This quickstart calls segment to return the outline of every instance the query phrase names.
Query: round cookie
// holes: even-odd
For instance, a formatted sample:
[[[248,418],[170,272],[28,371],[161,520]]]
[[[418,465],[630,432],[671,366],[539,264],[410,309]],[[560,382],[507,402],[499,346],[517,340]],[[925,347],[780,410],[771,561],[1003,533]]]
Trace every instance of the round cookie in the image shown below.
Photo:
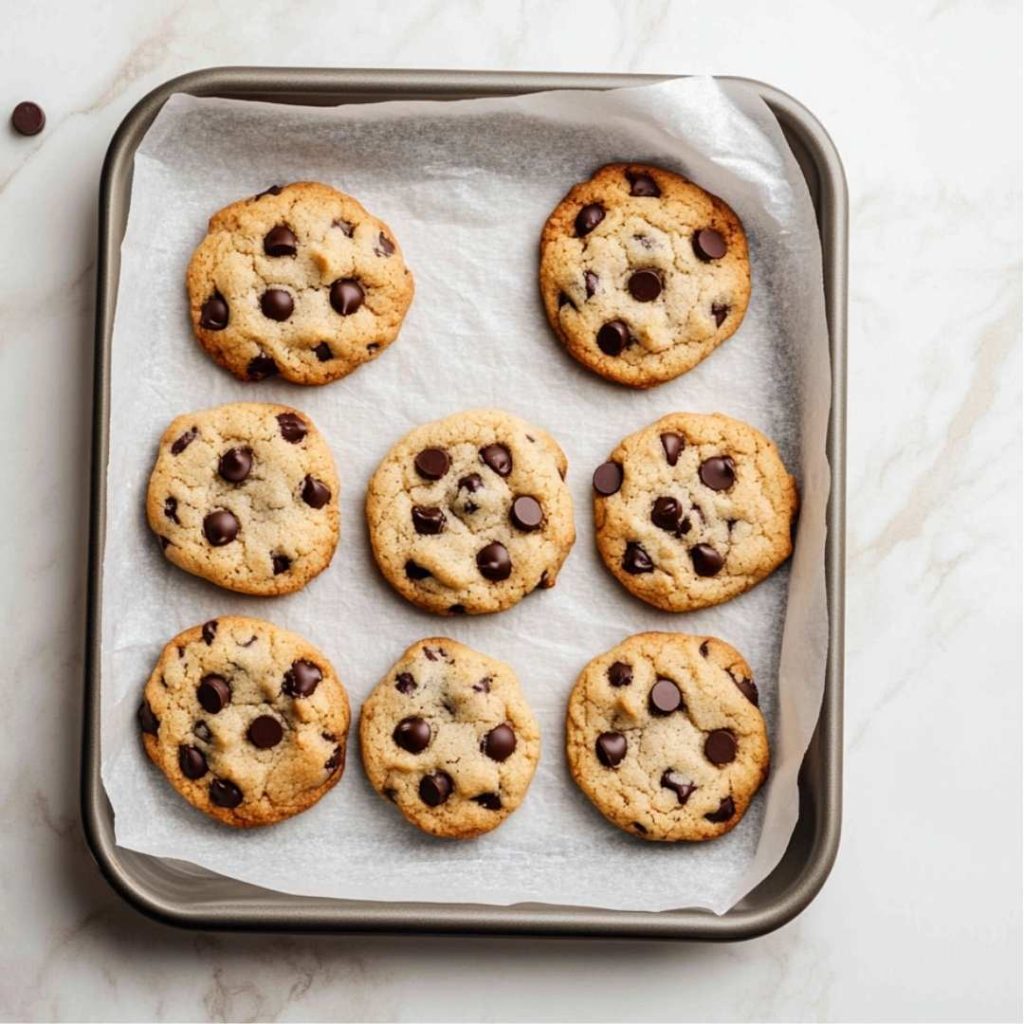
[[[575,539],[571,497],[564,481],[567,464],[563,451],[547,433],[505,412],[475,409],[415,428],[392,448],[371,479],[365,505],[372,547],[381,571],[395,589],[414,604],[441,614],[496,612],[508,608],[539,587],[550,588]]]
[[[302,182],[273,188],[229,205],[211,217],[207,235],[194,252],[186,274],[191,321],[197,339],[215,361],[242,380],[257,381],[278,374],[295,383],[317,386],[342,377],[377,355],[396,338],[413,296],[413,281],[393,232],[351,197],[322,183]]]
[[[146,752],[180,794],[197,809],[226,824],[242,828],[272,824],[309,808],[337,783],[343,772],[350,714],[347,693],[323,653],[301,637],[259,619],[225,615],[182,632],[166,645],[145,687],[137,718]]]
[[[257,595],[280,595],[298,590],[329,565],[339,539],[339,482],[329,447],[308,416],[288,406],[258,403],[235,403],[176,417],[164,433],[149,481],[146,507],[149,526],[158,535],[166,557],[179,567],[233,591]]]
[[[755,428],[721,414],[672,413],[623,440],[593,475],[596,544],[607,566],[628,591],[656,607],[671,611],[687,611],[722,603],[755,586],[792,554],[791,534],[798,505],[797,485],[784,466],[775,445]]]
[[[575,185],[549,217],[541,237],[540,284],[545,310],[553,329],[574,358],[607,379],[644,389],[674,378],[695,366],[738,329],[746,311],[750,294],[750,271],[746,236],[737,215],[722,200],[672,172],[650,165],[621,163],[602,166],[589,181]]]
[[[672,841],[712,839],[729,831],[739,822],[768,773],[769,744],[750,667],[731,646],[717,638],[653,632],[634,635],[587,664],[570,695],[566,723],[566,753],[574,780],[604,816],[619,828],[648,840]]]
[[[433,836],[469,839],[494,829],[520,805],[532,780],[540,754],[540,733],[511,667],[446,637],[432,637],[411,645],[363,703],[360,721],[360,739],[364,768],[372,786],[385,798],[393,802],[410,822]]]

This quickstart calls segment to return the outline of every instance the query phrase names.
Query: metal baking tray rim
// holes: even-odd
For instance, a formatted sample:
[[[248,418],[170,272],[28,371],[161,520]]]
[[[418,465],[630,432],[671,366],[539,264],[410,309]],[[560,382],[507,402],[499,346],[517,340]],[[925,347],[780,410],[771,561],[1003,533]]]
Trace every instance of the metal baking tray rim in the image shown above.
[[[118,280],[120,244],[127,215],[134,152],[162,105],[174,93],[320,105],[411,97],[441,99],[510,95],[553,89],[603,89],[654,83],[679,76],[461,71],[216,67],[193,71],[167,81],[140,100],[117,128],[107,152],[100,181],[89,556],[81,788],[82,821],[87,844],[105,879],[128,904],[156,921],[185,928],[232,931],[457,933],[734,941],[756,937],[781,927],[804,910],[824,885],[837,855],[841,828],[844,643],[846,344],[848,199],[842,162],[826,130],[804,106],[784,92],[755,80],[726,76],[720,79],[757,93],[774,112],[808,180],[818,215],[832,372],[832,400],[827,441],[831,486],[827,514],[826,575],[830,637],[824,697],[818,723],[800,771],[800,813],[794,834],[779,866],[751,893],[724,916],[692,908],[658,913],[530,904],[506,906],[350,901],[286,896],[196,870],[181,872],[178,880],[191,878],[188,901],[160,891],[172,871],[167,861],[120,849],[114,842],[112,811],[103,789],[100,768],[100,611],[109,409],[109,351]],[[195,890],[220,885],[233,890],[235,898],[197,897]],[[793,850],[806,845],[806,856],[798,865]]]

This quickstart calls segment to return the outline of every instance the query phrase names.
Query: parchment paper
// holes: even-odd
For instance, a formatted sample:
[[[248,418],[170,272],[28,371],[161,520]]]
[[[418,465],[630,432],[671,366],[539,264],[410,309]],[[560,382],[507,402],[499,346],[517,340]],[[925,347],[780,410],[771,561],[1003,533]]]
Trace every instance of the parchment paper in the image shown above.
[[[824,452],[830,389],[819,242],[805,182],[766,105],[707,78],[608,92],[550,93],[514,98],[303,108],[176,96],[165,105],[137,152],[114,330],[102,634],[102,766],[120,845],[290,893],[364,899],[556,904],[654,910],[692,906],[724,912],[774,868],[785,848],[797,815],[796,773],[820,708],[827,643],[824,548],[828,469]],[[245,832],[228,831],[190,808],[145,759],[134,718],[142,687],[164,643],[183,628],[227,612],[260,616],[306,635],[333,659],[355,708],[409,643],[440,631],[513,665],[541,724],[544,755],[525,804],[499,830],[472,842],[441,841],[422,835],[372,792],[363,775],[354,734],[344,779],[315,808],[281,825]],[[741,330],[697,368],[644,394],[603,381],[569,359],[543,319],[536,278],[538,236],[546,217],[570,186],[612,160],[650,161],[681,172],[728,201],[743,220],[751,242],[754,296]],[[377,360],[321,390],[275,381],[247,386],[216,367],[191,338],[183,280],[187,261],[215,209],[275,183],[320,179],[355,195],[397,233],[416,280],[416,296],[399,340]],[[651,844],[606,824],[571,782],[563,752],[563,711],[582,665],[633,632],[655,629],[716,634],[736,646],[753,666],[773,744],[772,776],[740,825],[728,836],[707,844]],[[567,451],[579,538],[555,587],[500,615],[441,620],[411,608],[382,581],[371,559],[362,511],[365,484],[389,446],[416,424],[480,405],[503,407],[550,430]],[[620,438],[672,410],[721,411],[752,423],[775,439],[801,486],[803,502],[794,560],[749,593],[718,608],[684,615],[663,614],[630,597],[603,568],[594,548],[589,476]],[[331,568],[296,596],[246,599],[191,577],[167,563],[143,519],[144,492],[158,437],[178,413],[238,400],[286,401],[308,412],[331,443],[342,479],[343,538]]]

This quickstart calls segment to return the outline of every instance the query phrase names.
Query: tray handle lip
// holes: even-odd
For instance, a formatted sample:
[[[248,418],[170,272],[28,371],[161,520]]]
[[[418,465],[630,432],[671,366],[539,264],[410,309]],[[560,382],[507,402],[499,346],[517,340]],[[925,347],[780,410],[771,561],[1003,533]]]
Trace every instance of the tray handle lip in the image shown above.
[[[93,706],[99,642],[97,629],[102,575],[102,518],[98,513],[107,448],[107,348],[105,335],[109,314],[110,203],[115,175],[134,159],[135,148],[163,104],[176,91],[203,96],[220,91],[265,91],[281,84],[336,88],[341,75],[355,85],[406,88],[420,84],[453,95],[471,86],[495,94],[571,88],[584,89],[646,84],[690,76],[419,69],[370,69],[213,66],[190,71],[163,82],[141,98],[124,117],[108,145],[100,180],[94,352],[92,464],[90,471],[89,569],[80,801],[85,842],[105,879],[123,900],[148,918],[179,928],[222,931],[315,932],[347,933],[486,934],[513,936],[667,939],[729,941],[752,939],[778,929],[801,913],[819,893],[835,864],[841,835],[842,765],[841,721],[843,701],[844,585],[836,587],[836,603],[830,604],[829,699],[823,701],[818,727],[827,727],[821,740],[831,752],[824,799],[836,812],[823,815],[805,870],[774,905],[758,911],[735,911],[719,916],[697,910],[656,913],[579,909],[572,923],[525,921],[452,920],[451,926],[408,921],[399,926],[389,918],[333,925],[313,915],[301,921],[282,913],[270,917],[247,910],[234,920],[178,909],[161,900],[121,863],[116,847],[97,817],[100,803],[89,787],[103,784],[92,773],[93,750],[98,741],[98,705]],[[848,192],[843,164],[828,131],[809,109],[785,91],[761,81],[739,76],[714,76],[754,91],[800,135],[815,158],[831,215],[821,229],[831,235],[832,249],[847,254]],[[832,296],[829,325],[833,380],[829,449],[833,485],[828,516],[832,549],[828,567],[843,584],[845,574],[846,266],[832,267]],[[595,918],[612,914],[618,925],[596,925]],[[500,914],[517,913],[516,908],[496,907]]]

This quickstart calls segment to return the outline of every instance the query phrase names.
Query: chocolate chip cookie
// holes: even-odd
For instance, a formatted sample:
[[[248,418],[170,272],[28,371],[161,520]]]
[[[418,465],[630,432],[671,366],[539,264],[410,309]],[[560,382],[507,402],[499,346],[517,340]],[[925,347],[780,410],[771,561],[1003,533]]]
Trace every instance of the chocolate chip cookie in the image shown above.
[[[379,683],[361,708],[360,729],[362,759],[369,780],[380,795],[393,802],[408,820],[432,836],[469,839],[494,829],[520,805],[530,784],[540,755],[539,729],[511,667],[443,636],[413,643]]]
[[[593,475],[597,546],[606,565],[627,590],[652,605],[670,611],[687,611],[722,603],[753,587],[789,557],[792,549],[791,533],[798,505],[797,485],[784,466],[775,445],[755,428],[720,414],[672,413],[623,440]]]
[[[329,565],[339,538],[339,482],[329,447],[308,416],[288,406],[257,403],[235,403],[177,417],[165,431],[148,485],[147,518],[168,559],[179,567],[233,591],[258,595],[280,595],[298,590]]]
[[[258,381],[277,374],[297,384],[320,385],[344,376],[377,355],[396,338],[413,295],[413,281],[393,231],[351,197],[322,183],[302,182],[272,188],[223,208],[210,219],[208,233],[192,256],[186,277],[194,335],[215,361],[243,380]]]
[[[739,822],[768,773],[769,745],[750,668],[736,650],[718,638],[654,632],[634,635],[586,665],[570,696],[566,722],[567,757],[575,781],[603,815],[620,828],[645,839],[667,841],[712,839],[730,830]]]
[[[223,616],[182,632],[166,645],[148,681],[137,716],[147,754],[189,804],[232,827],[271,825],[309,808],[337,783],[343,773],[350,713],[346,692],[325,655],[301,637],[255,618]]]
[[[575,539],[571,497],[564,481],[567,464],[563,451],[547,433],[507,413],[493,410],[466,411],[415,429],[394,446],[377,469],[368,488],[366,510],[373,550],[382,574],[405,598],[428,610],[443,614],[496,612],[512,606],[535,589],[553,587],[558,572]]]
[[[589,181],[575,185],[549,217],[541,238],[540,285],[547,316],[556,333],[577,360],[604,377],[640,389],[672,379],[692,368],[737,330],[746,312],[750,294],[750,271],[746,236],[737,215],[722,200],[676,174],[655,166],[625,163],[602,166]]]

